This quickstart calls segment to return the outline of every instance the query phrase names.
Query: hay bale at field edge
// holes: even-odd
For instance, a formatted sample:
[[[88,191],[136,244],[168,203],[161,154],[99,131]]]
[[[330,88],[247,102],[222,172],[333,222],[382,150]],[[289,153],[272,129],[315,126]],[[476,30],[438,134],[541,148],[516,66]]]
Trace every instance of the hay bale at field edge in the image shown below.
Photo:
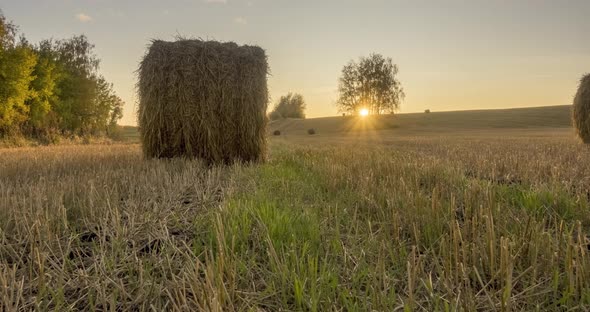
[[[174,42],[154,40],[140,64],[138,72],[139,113],[138,122],[144,156],[152,158],[169,158],[174,157],[199,158],[210,164],[221,163],[231,163],[237,160],[246,161],[264,161],[266,148],[266,113],[268,102],[267,75],[268,71],[267,57],[263,49],[256,46],[241,46],[231,42],[225,43],[210,41],[180,39]]]
[[[573,120],[574,126],[578,135],[582,140],[585,144],[590,144],[590,74],[587,74],[581,78],[578,90],[576,94],[574,99],[573,110]]]

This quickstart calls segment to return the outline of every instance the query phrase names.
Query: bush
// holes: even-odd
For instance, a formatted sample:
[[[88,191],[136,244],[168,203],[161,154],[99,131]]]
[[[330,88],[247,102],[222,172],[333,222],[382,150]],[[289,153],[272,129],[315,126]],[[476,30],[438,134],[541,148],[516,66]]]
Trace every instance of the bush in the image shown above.
[[[280,136],[281,134],[282,133],[278,130],[275,130],[273,133],[274,136]]]
[[[273,110],[269,115],[270,120],[274,120],[284,118],[297,118],[301,119],[305,118],[305,113],[306,105],[302,95],[295,93],[289,93],[285,96],[282,96],[276,104]]]
[[[427,109],[423,112],[426,113],[427,113],[427,114],[431,112],[430,109]]]
[[[280,113],[276,111],[272,111],[269,115],[269,119],[274,121],[275,120],[282,119],[283,117]]]
[[[58,130],[57,129],[53,129],[49,128],[51,129],[44,129],[43,131],[39,131],[35,136],[37,141],[41,144],[44,145],[59,144],[62,138]]]
[[[316,133],[315,129],[311,128],[309,129],[308,129],[307,133],[310,135],[315,135]]]

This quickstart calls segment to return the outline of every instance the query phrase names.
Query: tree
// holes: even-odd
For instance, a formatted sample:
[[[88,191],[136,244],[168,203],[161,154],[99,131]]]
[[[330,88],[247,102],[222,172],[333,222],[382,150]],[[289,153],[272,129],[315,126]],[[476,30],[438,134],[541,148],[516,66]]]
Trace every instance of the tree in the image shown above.
[[[64,131],[73,133],[86,134],[93,131],[94,107],[98,92],[98,84],[97,73],[99,64],[99,60],[93,53],[94,45],[88,42],[87,38],[83,35],[64,40],[59,40],[52,46],[57,56],[57,61],[63,69],[64,74],[58,85],[60,92],[60,100],[55,108],[60,120],[60,126]]]
[[[115,93],[112,85],[98,72],[99,60],[93,51],[94,47],[83,34],[64,40],[44,40],[34,47],[21,35],[17,41],[18,28],[6,19],[0,10],[0,137],[19,134],[40,139],[50,133],[93,135],[109,133],[116,128],[117,121],[121,119],[123,102]]]
[[[107,82],[105,78],[101,76],[98,78],[97,85],[97,95],[95,107],[95,111],[93,113],[94,118],[93,129],[96,131],[104,129],[107,134],[111,132],[116,128],[118,120],[122,119],[122,109],[124,102],[117,96],[113,90],[113,85]]]
[[[6,20],[6,19],[1,10],[0,11],[0,50],[4,50],[9,47],[13,47],[15,43],[16,35],[18,30],[17,26]]]
[[[59,118],[60,128],[65,132],[94,135],[109,131],[122,116],[123,101],[116,95],[111,84],[98,72],[100,61],[94,53],[94,47],[83,34],[66,40],[61,40],[54,42],[46,41],[45,45],[51,50],[59,67],[60,77],[57,87],[59,91],[59,99],[54,108]]]
[[[29,110],[27,105],[25,104],[31,95],[29,86],[33,78],[32,74],[36,63],[36,57],[34,53],[25,46],[18,46],[4,51],[0,57],[0,133],[7,133],[19,127],[22,123],[28,119]]]
[[[397,80],[398,69],[397,65],[393,63],[391,58],[386,58],[379,54],[372,54],[367,57],[361,57],[358,62],[351,61],[343,67],[342,74],[339,80],[339,97],[337,102],[340,112],[344,112],[356,114],[363,108],[369,110],[369,114],[374,114],[393,113],[398,109],[405,96],[401,83]]]
[[[295,93],[289,93],[285,96],[282,96],[274,107],[273,111],[269,114],[269,118],[272,120],[283,118],[305,118],[305,113],[306,105],[302,95]]]
[[[28,119],[29,107],[25,104],[31,95],[29,88],[30,84],[34,78],[32,74],[37,61],[36,55],[23,38],[18,44],[16,41],[17,27],[6,20],[0,11],[0,137],[12,132],[20,127],[20,125]]]
[[[30,96],[26,103],[29,107],[28,132],[32,133],[49,128],[57,125],[48,125],[48,115],[57,104],[59,100],[59,93],[58,84],[63,74],[56,60],[56,54],[51,50],[51,41],[42,41],[38,47],[33,48],[37,56],[37,61],[33,73],[33,79],[30,85]]]

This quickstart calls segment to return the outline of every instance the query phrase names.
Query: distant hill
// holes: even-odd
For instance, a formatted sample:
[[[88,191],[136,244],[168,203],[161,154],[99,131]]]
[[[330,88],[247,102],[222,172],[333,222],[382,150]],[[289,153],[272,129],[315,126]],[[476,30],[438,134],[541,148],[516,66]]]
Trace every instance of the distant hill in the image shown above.
[[[269,122],[268,133],[278,130],[283,134],[292,135],[307,135],[307,130],[312,128],[321,134],[335,134],[342,132],[395,129],[401,132],[434,132],[475,130],[512,129],[538,129],[571,128],[571,105],[566,105],[556,106],[525,108],[459,111],[399,114],[393,115],[369,116],[364,118],[353,116],[341,116],[305,119],[286,119]],[[139,135],[137,127],[123,126],[123,132],[128,141],[139,141]]]
[[[560,128],[571,128],[571,105],[561,106],[484,110],[419,113],[373,116],[364,117],[350,116],[344,116],[304,119],[286,119],[269,122],[269,133],[278,130],[285,134],[307,134],[307,129],[313,128],[319,133],[329,133],[371,130],[381,130],[392,129],[412,131],[465,130],[519,129]]]

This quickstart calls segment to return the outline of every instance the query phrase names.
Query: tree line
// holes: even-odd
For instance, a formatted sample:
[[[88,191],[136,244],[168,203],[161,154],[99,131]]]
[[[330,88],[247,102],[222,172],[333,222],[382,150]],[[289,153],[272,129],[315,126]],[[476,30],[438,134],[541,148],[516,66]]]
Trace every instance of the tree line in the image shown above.
[[[61,136],[76,135],[110,135],[116,130],[118,120],[122,118],[123,101],[115,93],[112,86],[99,72],[100,61],[94,53],[94,45],[83,35],[61,40],[47,39],[35,44],[30,43],[24,36],[18,32],[18,27],[6,19],[0,10],[0,139],[19,135],[37,139],[53,139]]]

